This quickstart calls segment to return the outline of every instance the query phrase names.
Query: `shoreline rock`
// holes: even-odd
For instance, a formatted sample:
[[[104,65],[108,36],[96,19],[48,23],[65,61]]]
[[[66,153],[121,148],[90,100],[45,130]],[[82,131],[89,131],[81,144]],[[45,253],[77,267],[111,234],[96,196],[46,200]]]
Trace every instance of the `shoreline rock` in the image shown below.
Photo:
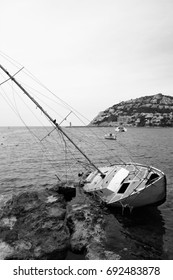
[[[12,197],[12,199],[8,201],[1,211],[0,220],[0,234],[1,246],[4,245],[4,253],[8,249],[9,254],[5,254],[5,259],[47,259],[51,258],[51,255],[57,255],[57,259],[61,259],[61,253],[67,251],[69,245],[70,233],[64,219],[66,214],[66,204],[63,196],[57,193],[57,194],[49,190],[42,192],[26,192]],[[54,198],[54,200],[50,202],[50,198]]]
[[[119,256],[110,252],[106,252],[103,245],[105,237],[103,211],[99,204],[91,197],[86,195],[81,187],[75,185],[75,190],[67,190],[68,194],[63,194],[62,188],[66,186],[63,185],[42,191],[26,192],[13,196],[0,211],[0,259],[4,259],[8,260],[15,259],[27,260],[38,259],[66,259],[69,251],[75,254],[83,255],[83,259],[119,259]]]

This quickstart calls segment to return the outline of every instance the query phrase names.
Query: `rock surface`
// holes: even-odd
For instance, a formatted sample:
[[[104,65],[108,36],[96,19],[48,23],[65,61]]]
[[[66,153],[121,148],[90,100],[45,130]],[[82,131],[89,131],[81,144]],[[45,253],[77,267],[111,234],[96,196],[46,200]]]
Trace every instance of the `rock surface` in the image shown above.
[[[51,258],[61,259],[62,257],[69,247],[70,233],[65,221],[66,211],[66,204],[63,196],[50,190],[47,190],[43,192],[26,192],[13,197],[12,199],[8,201],[1,211],[0,222],[1,258],[10,259],[47,259]]]
[[[143,259],[167,259],[167,255],[163,247],[164,223],[159,209],[143,209],[135,211],[130,214],[128,210],[126,214],[122,215],[121,210],[109,209],[102,204],[89,194],[85,194],[82,188],[78,186],[73,190],[69,190],[69,188],[56,186],[56,187],[42,191],[21,193],[12,197],[0,211],[0,259],[31,259],[53,259],[78,260],[82,259],[91,260]]]
[[[55,188],[43,191],[35,192],[26,192],[12,197],[1,210],[0,215],[0,259],[66,259],[67,254],[70,250],[74,254],[83,254],[84,259],[119,259],[119,256],[111,252],[106,251],[103,245],[105,237],[104,226],[105,222],[103,214],[103,210],[92,197],[85,195],[80,187],[75,188],[75,197],[69,202],[69,191],[67,202],[61,190],[58,194],[59,186]],[[72,192],[72,197],[74,196],[74,192]]]
[[[84,194],[82,189],[78,188],[76,198],[72,200],[68,207],[67,221],[71,232],[71,237],[70,244],[72,252],[77,253],[85,252],[85,259],[101,260],[111,259],[113,256],[113,252],[108,253],[105,249],[103,245],[105,241],[105,233],[104,228],[105,224],[104,215],[103,216],[104,211],[98,202],[91,197],[89,197]],[[115,254],[114,253],[114,259],[118,259],[121,257]]]

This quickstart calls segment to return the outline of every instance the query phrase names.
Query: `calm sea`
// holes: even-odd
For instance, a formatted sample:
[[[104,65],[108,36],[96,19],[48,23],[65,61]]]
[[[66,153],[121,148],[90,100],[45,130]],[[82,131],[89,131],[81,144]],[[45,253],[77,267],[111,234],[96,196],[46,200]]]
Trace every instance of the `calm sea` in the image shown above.
[[[111,160],[122,158],[125,160],[133,158],[135,162],[143,163],[152,165],[162,170],[167,175],[167,201],[156,209],[139,210],[131,214],[124,215],[120,212],[105,209],[106,222],[105,229],[107,237],[104,245],[107,250],[111,250],[122,255],[124,259],[173,259],[173,154],[173,147],[172,143],[173,135],[173,128],[128,128],[127,132],[118,134],[117,141],[104,140],[104,134],[111,132],[115,132],[110,128],[90,128],[74,127],[65,129],[73,137],[77,137],[77,144],[97,163],[103,165],[105,160],[112,156]],[[54,131],[50,136],[44,137],[50,132],[51,128],[46,131],[41,128],[30,128],[30,131],[25,128],[19,127],[0,127],[0,207],[13,194],[26,190],[37,190],[41,188],[50,187],[56,184],[59,176],[63,174],[64,178],[68,176],[64,165],[69,165],[68,170],[74,174],[79,170],[75,162],[77,161],[83,164],[81,157],[73,153],[72,148],[66,145],[63,138],[58,143]],[[101,141],[96,140],[96,134],[100,135]],[[109,153],[103,149],[107,144]],[[83,135],[83,141],[80,139]],[[73,166],[70,165],[73,160]],[[91,146],[87,145],[91,142]]]

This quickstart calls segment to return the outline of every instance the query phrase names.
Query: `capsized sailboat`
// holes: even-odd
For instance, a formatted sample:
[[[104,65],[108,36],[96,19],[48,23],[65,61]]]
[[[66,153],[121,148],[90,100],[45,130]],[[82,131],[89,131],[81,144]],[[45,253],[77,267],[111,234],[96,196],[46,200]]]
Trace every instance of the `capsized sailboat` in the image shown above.
[[[10,74],[1,64],[0,69],[9,77],[2,84],[9,80],[13,82],[23,93],[26,96],[35,104],[46,117],[55,129],[63,135],[63,139],[67,139],[74,147],[85,159],[88,163],[87,169],[87,173],[80,174],[80,183],[85,192],[91,193],[97,196],[108,205],[118,207],[123,207],[127,206],[131,208],[140,207],[150,205],[160,205],[166,200],[166,176],[162,171],[154,167],[135,163],[122,163],[112,164],[104,166],[100,166],[93,161],[82,149],[69,135],[65,129],[58,124],[56,120],[50,116],[47,112],[29,92],[16,80],[15,75]]]
[[[146,166],[136,163],[125,163],[127,164],[117,165],[101,168],[102,173],[106,176],[100,176],[97,172],[93,172],[87,176],[84,185],[84,189],[86,192],[90,192],[100,197],[100,199],[108,205],[120,207],[119,206],[132,208],[141,207],[149,205],[161,205],[166,199],[166,177],[163,172],[151,166]]]

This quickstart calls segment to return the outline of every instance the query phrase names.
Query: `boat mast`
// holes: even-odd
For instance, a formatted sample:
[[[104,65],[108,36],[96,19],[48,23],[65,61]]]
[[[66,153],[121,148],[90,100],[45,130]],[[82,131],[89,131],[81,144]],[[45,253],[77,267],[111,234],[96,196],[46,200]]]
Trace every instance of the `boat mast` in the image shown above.
[[[60,125],[56,123],[56,121],[52,119],[52,118],[41,106],[23,87],[5,68],[0,64],[0,67],[9,77],[23,92],[23,93],[27,95],[28,97],[44,114],[56,128],[70,141],[74,146],[89,162],[101,175],[103,177],[105,177],[105,174],[100,171],[100,170],[85,154],[73,141],[62,129]]]

